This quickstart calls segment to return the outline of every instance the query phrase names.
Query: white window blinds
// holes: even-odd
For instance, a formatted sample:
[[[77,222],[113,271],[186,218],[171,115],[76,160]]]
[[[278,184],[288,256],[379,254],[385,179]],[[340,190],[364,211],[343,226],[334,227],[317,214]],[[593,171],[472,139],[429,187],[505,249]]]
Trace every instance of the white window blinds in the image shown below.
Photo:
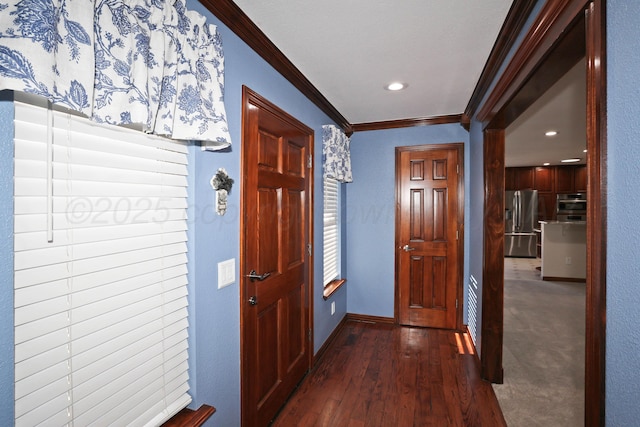
[[[338,207],[338,183],[337,179],[325,177],[323,181],[324,187],[323,195],[324,201],[323,219],[324,221],[323,236],[324,240],[323,251],[323,281],[325,286],[330,282],[338,278],[339,272],[339,246],[340,242],[339,233],[339,225],[338,218],[339,214]]]
[[[176,142],[117,127],[105,127],[65,113],[15,102],[15,421],[17,426],[51,425],[158,425],[188,404],[187,325],[187,248],[186,244],[187,170],[186,147]]]

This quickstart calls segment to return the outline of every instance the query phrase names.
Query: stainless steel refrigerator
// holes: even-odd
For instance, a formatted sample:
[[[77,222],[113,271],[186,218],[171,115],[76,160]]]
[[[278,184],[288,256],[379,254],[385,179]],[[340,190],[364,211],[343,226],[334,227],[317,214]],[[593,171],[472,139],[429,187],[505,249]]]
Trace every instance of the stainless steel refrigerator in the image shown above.
[[[537,222],[538,204],[538,195],[536,190],[520,190],[516,191],[506,191],[505,204],[505,256],[512,257],[536,257],[537,235],[534,231]]]

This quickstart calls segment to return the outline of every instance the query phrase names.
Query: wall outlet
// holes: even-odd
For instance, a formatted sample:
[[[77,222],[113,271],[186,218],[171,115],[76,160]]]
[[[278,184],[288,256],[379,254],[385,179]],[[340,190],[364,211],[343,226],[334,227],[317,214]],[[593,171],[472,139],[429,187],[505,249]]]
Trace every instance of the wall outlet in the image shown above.
[[[218,289],[220,289],[230,285],[235,282],[235,258],[227,260],[218,263]]]
[[[335,313],[335,301],[332,301],[331,304],[331,315],[334,315]]]
[[[565,264],[567,265],[571,265],[572,263],[572,258],[570,257],[565,257]]]

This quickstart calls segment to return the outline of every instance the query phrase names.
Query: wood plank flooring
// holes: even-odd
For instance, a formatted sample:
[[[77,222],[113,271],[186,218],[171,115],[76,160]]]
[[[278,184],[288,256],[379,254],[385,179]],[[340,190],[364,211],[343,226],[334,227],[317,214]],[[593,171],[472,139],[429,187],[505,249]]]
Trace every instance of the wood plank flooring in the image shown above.
[[[506,424],[490,383],[481,380],[470,340],[465,334],[453,331],[404,327],[386,324],[348,321],[320,360],[299,386],[272,424],[273,427],[313,427],[329,426],[333,427],[478,426],[500,427]]]

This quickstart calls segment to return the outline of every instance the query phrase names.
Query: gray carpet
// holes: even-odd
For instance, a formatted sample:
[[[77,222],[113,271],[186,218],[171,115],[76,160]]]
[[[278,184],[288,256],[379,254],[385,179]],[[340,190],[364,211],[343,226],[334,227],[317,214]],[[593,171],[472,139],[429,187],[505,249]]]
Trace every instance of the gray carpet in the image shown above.
[[[540,259],[505,258],[504,334],[503,353],[504,383],[493,387],[509,427],[525,427],[584,426],[584,365],[585,321],[585,283],[552,282],[542,281],[536,267],[540,265]]]

